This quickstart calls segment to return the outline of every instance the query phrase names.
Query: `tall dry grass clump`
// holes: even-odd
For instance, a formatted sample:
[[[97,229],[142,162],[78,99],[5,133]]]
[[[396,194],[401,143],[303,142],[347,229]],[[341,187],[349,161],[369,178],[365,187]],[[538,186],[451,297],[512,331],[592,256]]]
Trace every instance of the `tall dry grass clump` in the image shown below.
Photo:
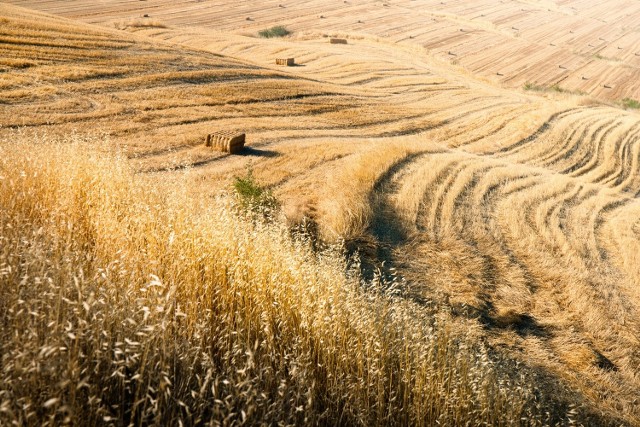
[[[416,304],[375,291],[375,285],[364,286],[355,274],[345,274],[345,265],[337,252],[312,253],[304,241],[292,241],[287,230],[276,224],[244,220],[228,197],[196,201],[187,196],[186,183],[159,184],[132,174],[123,158],[89,150],[85,142],[68,139],[64,141],[2,142],[0,150],[0,424],[58,425],[66,423],[82,425],[306,424],[383,425],[543,424],[569,421],[573,413],[562,413],[524,385],[529,379],[498,374],[495,362],[481,345],[469,346],[463,336],[453,334],[442,321],[443,316]]]
[[[345,160],[346,164],[340,169],[339,173],[329,176],[324,186],[325,194],[320,200],[321,230],[323,237],[329,241],[333,241],[341,238],[348,239],[358,238],[366,234],[373,216],[371,194],[382,176],[395,165],[401,163],[416,153],[418,149],[402,143],[392,143],[390,144],[376,144],[351,158]]]

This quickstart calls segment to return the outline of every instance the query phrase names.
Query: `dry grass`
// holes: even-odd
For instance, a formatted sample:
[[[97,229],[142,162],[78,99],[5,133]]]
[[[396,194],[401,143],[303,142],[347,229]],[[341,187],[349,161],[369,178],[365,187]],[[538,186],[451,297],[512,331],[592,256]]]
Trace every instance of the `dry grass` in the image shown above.
[[[343,160],[344,166],[338,169],[336,173],[329,176],[324,189],[325,193],[320,196],[319,213],[322,234],[325,239],[334,241],[338,239],[354,239],[365,235],[370,224],[374,206],[371,203],[370,196],[380,176],[395,164],[400,163],[418,150],[402,143],[382,146],[376,145],[353,156]]]
[[[184,28],[203,27],[217,32],[254,34],[272,26],[284,26],[296,34],[311,33],[362,39],[374,39],[400,47],[406,47],[456,65],[474,75],[514,88],[522,87],[528,81],[547,88],[560,81],[565,91],[587,93],[602,100],[617,101],[626,98],[640,99],[640,87],[634,83],[639,76],[640,34],[636,30],[640,15],[633,2],[617,0],[607,2],[561,3],[546,1],[497,2],[493,0],[480,0],[459,2],[395,0],[384,7],[378,1],[368,0],[350,2],[311,0],[301,4],[287,4],[264,0],[252,2],[241,10],[235,7],[235,0],[225,0],[217,3],[194,5],[192,0],[159,0],[125,8],[113,1],[96,2],[91,0],[11,0],[12,3],[94,23],[107,23],[126,21],[146,13],[153,19],[158,16],[169,25]]]
[[[347,46],[332,45],[311,30],[289,38],[265,40],[195,27],[127,27],[134,34],[80,24],[1,4],[3,35],[0,39],[0,138],[13,142],[2,145],[2,256],[7,259],[0,305],[3,365],[7,388],[0,396],[0,412],[29,423],[114,419],[172,423],[225,418],[249,422],[375,424],[486,423],[525,423],[640,424],[638,249],[640,129],[636,112],[607,107],[566,93],[543,94],[508,90],[391,39],[342,33],[354,42]],[[256,224],[238,218],[228,196],[219,196],[250,163],[256,179],[279,198],[290,222],[299,222],[328,241],[347,240],[347,249],[361,252],[364,276],[403,277],[392,283],[371,283],[347,268],[340,252],[312,253],[318,242],[292,243],[284,226]],[[247,132],[247,149],[242,156],[225,156],[202,147],[203,136],[218,130]],[[44,134],[70,136],[74,129],[105,133],[74,148],[64,144],[33,144]],[[295,57],[303,66],[275,70],[273,57]],[[122,154],[115,161],[92,150],[114,144]],[[454,43],[477,36],[458,28],[469,21],[455,20]],[[381,16],[398,9],[393,5],[374,11]],[[157,1],[139,7],[174,7]],[[255,21],[256,30],[271,24]],[[500,30],[484,21],[483,29]],[[321,23],[339,22],[329,15]]]
[[[431,425],[435,423],[509,425],[525,419],[530,426],[569,421],[583,413],[576,409],[564,412],[528,388],[527,378],[510,375],[480,344],[468,344],[464,336],[454,334],[447,326],[444,314],[390,295],[376,294],[352,275],[344,276],[344,263],[335,252],[312,254],[303,240],[291,241],[281,226],[244,221],[226,197],[202,202],[186,196],[187,179],[168,187],[134,177],[123,159],[86,149],[97,141],[50,141],[44,136],[37,143],[6,141],[0,146],[0,239],[0,295],[2,367],[0,386],[0,420],[4,423],[51,425],[66,424],[152,424],[253,423],[381,425],[392,424]]]

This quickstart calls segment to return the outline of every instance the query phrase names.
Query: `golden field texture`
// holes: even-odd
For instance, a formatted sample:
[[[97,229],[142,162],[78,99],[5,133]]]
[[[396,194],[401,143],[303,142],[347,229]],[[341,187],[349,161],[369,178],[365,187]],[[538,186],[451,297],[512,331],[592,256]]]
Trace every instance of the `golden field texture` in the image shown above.
[[[538,90],[547,69],[534,62],[513,90],[465,63],[471,55],[452,61],[424,47],[440,36],[422,33],[420,42],[398,42],[391,33],[413,31],[398,13],[417,19],[426,15],[457,24],[473,2],[354,2],[283,4],[256,1],[241,8],[206,2],[14,2],[104,25],[92,25],[0,3],[0,209],[2,232],[2,369],[0,419],[29,423],[198,423],[339,424],[640,425],[640,116],[596,90],[562,85],[561,90]],[[634,38],[632,3],[617,0],[604,9],[593,2],[529,2],[478,3],[476,13],[525,19],[534,8],[542,15],[553,12],[579,23],[615,19],[600,26],[615,35],[627,18],[628,37]],[[280,206],[265,219],[243,215],[227,191],[249,165],[253,177],[276,197]],[[227,155],[204,147],[204,137],[217,129],[247,133],[243,155]],[[283,22],[294,34],[281,39],[257,39],[256,32]],[[357,15],[369,27],[357,29],[342,24]],[[297,67],[275,66],[276,57],[295,58]],[[635,96],[633,84],[620,88],[620,96]],[[485,31],[504,36],[505,30],[485,24]],[[348,44],[329,44],[332,36],[346,37]],[[531,42],[523,28],[514,41]],[[525,81],[535,83],[533,91],[520,90]],[[488,48],[484,56],[507,56]]]
[[[567,90],[584,92],[601,99],[620,100],[627,98],[640,99],[640,12],[634,0],[595,1],[591,0],[383,0],[310,0],[298,1],[264,0],[239,4],[234,0],[152,0],[138,1],[116,0],[97,2],[90,0],[12,0],[8,2],[92,23],[125,25],[146,20],[184,27],[198,27],[224,32],[253,34],[275,25],[284,25],[295,32],[316,33],[330,32],[338,35],[373,36],[398,46],[418,47],[436,57],[457,63],[472,73],[513,88],[529,83],[550,87],[558,85]]]
[[[0,151],[0,217],[2,245],[0,271],[0,304],[2,364],[0,387],[0,423],[32,425],[82,424],[86,425],[301,424],[390,425],[478,424],[509,425],[525,419],[530,426],[586,420],[606,422],[565,391],[558,399],[535,391],[533,373],[519,372],[479,342],[449,326],[447,313],[431,305],[416,304],[373,282],[361,282],[355,270],[349,274],[338,250],[313,253],[304,234],[292,241],[288,228],[241,215],[228,196],[206,201],[188,196],[189,172],[169,184],[150,183],[132,173],[124,158],[95,152],[92,140],[3,141]]]

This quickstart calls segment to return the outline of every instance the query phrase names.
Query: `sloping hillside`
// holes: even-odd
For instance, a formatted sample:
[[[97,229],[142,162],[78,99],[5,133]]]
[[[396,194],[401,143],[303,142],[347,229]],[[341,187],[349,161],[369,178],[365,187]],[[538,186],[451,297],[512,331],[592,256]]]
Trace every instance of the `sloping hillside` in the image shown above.
[[[189,3],[203,12],[197,14],[179,2],[167,3],[147,1],[134,6],[151,17],[122,21],[131,11],[119,3],[39,2],[38,7],[108,25],[103,27],[80,24],[8,5],[0,5],[0,138],[8,139],[90,133],[99,144],[113,144],[129,158],[131,167],[151,183],[175,181],[188,169],[188,191],[203,199],[228,188],[234,176],[244,175],[249,163],[257,180],[273,190],[290,222],[311,221],[324,241],[345,240],[346,249],[361,252],[364,275],[402,276],[400,296],[409,301],[444,310],[450,327],[520,366],[514,374],[536,374],[535,386],[546,399],[562,387],[561,399],[574,400],[587,413],[621,417],[621,422],[639,425],[640,308],[638,251],[640,247],[640,115],[575,94],[509,90],[412,45],[378,37],[372,27],[356,33],[323,16],[316,27],[306,20],[320,4],[305,4],[300,22],[291,20],[292,30],[306,26],[306,31],[284,39],[267,40],[221,30],[252,31],[285,19],[280,14],[267,19],[268,6],[252,4],[252,10],[215,6],[238,16],[212,31],[212,21],[196,29],[162,23],[219,15],[204,2]],[[247,131],[249,148],[239,157],[216,152],[202,146],[205,134],[218,129]],[[374,20],[369,3],[341,2],[332,11],[361,6],[363,22],[395,23],[406,31],[412,27],[393,14],[401,4],[379,5]],[[553,11],[578,18],[591,7],[571,15],[570,7],[544,3]],[[298,67],[275,67],[275,57],[296,57]],[[331,45],[324,35],[342,34],[349,39],[347,45]],[[294,7],[272,5],[283,13],[293,13]],[[421,8],[438,15],[438,5]],[[528,2],[539,10],[543,2]],[[547,75],[542,66],[535,75]]]
[[[298,32],[350,34],[366,34],[382,38],[397,45],[419,47],[436,57],[459,64],[471,72],[513,88],[520,88],[527,83],[551,87],[557,85],[566,90],[584,92],[602,99],[620,101],[626,98],[640,99],[640,12],[634,0],[619,0],[604,2],[577,0],[564,1],[532,0],[497,1],[439,0],[313,0],[299,1],[265,0],[238,5],[236,1],[149,0],[144,2],[112,1],[98,3],[88,0],[12,0],[13,3],[93,23],[125,22],[149,15],[152,19],[183,27],[201,27],[218,31],[255,33],[273,25],[285,25]]]

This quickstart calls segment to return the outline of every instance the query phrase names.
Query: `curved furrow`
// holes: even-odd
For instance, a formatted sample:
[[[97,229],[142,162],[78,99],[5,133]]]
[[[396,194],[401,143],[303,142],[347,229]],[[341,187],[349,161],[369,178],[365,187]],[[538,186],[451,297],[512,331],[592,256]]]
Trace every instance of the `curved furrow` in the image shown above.
[[[631,153],[636,145],[639,138],[637,134],[639,124],[635,123],[625,130],[621,127],[622,121],[618,120],[605,128],[601,126],[592,133],[588,143],[583,143],[579,150],[583,153],[580,158],[572,161],[570,166],[560,169],[559,164],[545,166],[570,176],[579,177],[582,181],[595,183],[614,188],[621,192],[629,191],[622,184],[625,179],[632,178],[638,174],[633,168],[633,164],[636,160],[631,157]]]
[[[621,143],[617,158],[619,158],[618,167],[614,172],[601,178],[602,184],[621,189],[622,191],[635,193],[640,187],[637,183],[640,176],[638,163],[640,158],[640,122],[632,127],[629,133],[629,137],[627,143]]]
[[[417,215],[428,220],[425,224],[419,224],[419,228],[425,232],[430,232],[436,241],[443,239],[449,231],[446,223],[446,219],[443,215],[444,207],[446,200],[449,195],[449,190],[454,184],[472,161],[461,160],[455,167],[446,169],[447,173],[442,177],[442,184],[438,187],[433,187],[434,196],[428,210],[429,214]],[[426,207],[426,203],[421,206]]]
[[[504,328],[515,331],[523,337],[534,336],[543,340],[542,348],[552,357],[563,356],[555,352],[557,339],[575,339],[570,337],[588,337],[595,352],[606,352],[615,342],[626,341],[629,349],[637,344],[629,334],[615,337],[598,333],[601,321],[613,322],[612,314],[599,308],[614,306],[614,311],[637,312],[635,306],[626,302],[626,293],[618,290],[606,291],[613,284],[610,279],[623,277],[592,263],[575,263],[572,258],[564,259],[568,251],[581,252],[584,239],[592,239],[593,232],[573,230],[564,240],[560,206],[569,211],[579,210],[579,216],[590,211],[588,204],[599,193],[584,190],[574,179],[524,167],[518,173],[505,163],[487,163],[482,159],[453,153],[421,158],[432,163],[422,167],[436,169],[432,174],[433,178],[427,185],[417,218],[419,222],[417,229],[422,236],[412,237],[413,241],[422,241],[423,252],[425,245],[443,253],[442,262],[449,262],[445,254],[455,249],[458,254],[454,261],[459,271],[468,271],[459,289],[452,288],[447,292],[469,309],[453,308],[457,312],[470,314],[496,333]],[[544,325],[556,316],[563,315],[590,315],[582,328],[575,328],[570,331],[550,330]],[[420,269],[408,275],[428,281],[432,274],[443,274],[437,268],[408,259],[404,265]],[[624,358],[640,359],[630,351],[623,354],[610,355],[617,364]],[[599,264],[608,263],[597,256],[597,249],[589,245]],[[540,227],[552,228],[541,233]],[[577,295],[573,289],[581,289]]]
[[[330,76],[332,80],[341,85],[346,86],[365,86],[371,83],[374,83],[389,77],[390,76],[384,75],[371,75],[368,73],[363,75],[362,72],[353,71],[350,75],[346,74],[341,74],[338,79],[337,76]]]
[[[495,324],[493,317],[495,309],[492,295],[496,290],[511,287],[512,291],[527,294],[535,290],[536,286],[530,278],[529,269],[516,258],[502,237],[500,230],[494,227],[491,209],[494,199],[499,198],[500,187],[506,183],[527,178],[511,171],[507,165],[487,165],[472,158],[462,158],[455,156],[449,164],[436,175],[433,183],[441,182],[440,197],[432,197],[429,191],[425,192],[416,218],[419,222],[417,229],[428,235],[427,239],[435,244],[459,240],[468,253],[465,257],[473,260],[481,269],[471,274],[478,277],[472,280],[480,305],[475,308],[483,323]]]
[[[634,174],[629,173],[618,185],[623,191],[628,192],[635,194],[636,197],[640,196],[640,173],[636,172],[640,170],[640,144],[635,144],[632,152],[630,166],[628,169],[630,171],[634,171]]]
[[[502,286],[515,288],[521,286],[520,292],[535,292],[538,286],[533,279],[528,267],[520,260],[510,248],[508,242],[501,229],[496,225],[494,212],[496,204],[502,197],[501,191],[507,183],[525,181],[529,176],[520,174],[508,165],[490,165],[490,169],[477,169],[462,191],[456,197],[451,216],[462,220],[457,234],[466,238],[468,243],[477,248],[483,253],[490,254],[493,259],[500,260],[500,268],[504,272],[493,278],[496,282],[504,281]],[[472,211],[472,217],[467,213]]]
[[[537,298],[543,302],[547,298],[555,298],[564,315],[572,314],[583,321],[585,329],[582,333],[591,338],[601,351],[611,348],[619,347],[621,341],[626,342],[628,350],[612,358],[615,364],[622,363],[627,358],[633,357],[637,364],[640,359],[630,350],[639,344],[637,338],[640,326],[636,320],[634,325],[627,324],[631,334],[625,333],[625,337],[615,337],[608,333],[602,333],[602,324],[610,325],[619,332],[618,313],[638,313],[637,303],[630,302],[629,286],[620,287],[621,282],[628,283],[629,277],[621,272],[607,260],[600,257],[600,252],[594,230],[595,225],[594,220],[599,214],[591,215],[593,203],[599,199],[599,190],[578,188],[573,187],[573,192],[568,194],[566,200],[559,202],[562,208],[557,211],[556,224],[553,228],[565,242],[560,252],[552,252],[545,249],[548,234],[539,234],[526,231],[512,215],[508,207],[530,198],[530,194],[523,194],[515,199],[505,200],[501,203],[505,210],[501,215],[503,226],[511,229],[513,249],[526,265],[530,266],[542,290]],[[544,212],[535,216],[544,216]],[[562,227],[563,223],[571,225]],[[606,208],[612,209],[614,204]]]
[[[568,188],[569,192],[565,192],[560,200],[548,204],[547,210],[544,216],[544,226],[542,229],[546,233],[551,244],[548,246],[554,255],[559,256],[566,256],[571,249],[571,243],[565,231],[566,211],[570,207],[578,205],[584,196],[584,184],[571,183]]]
[[[626,205],[629,201],[615,197],[609,202],[602,204],[601,189],[596,188],[588,189],[570,180],[559,177],[554,189],[549,187],[548,179],[538,181],[537,185],[528,187],[512,196],[501,198],[495,208],[501,226],[511,229],[510,247],[524,265],[529,267],[539,283],[545,282],[539,279],[554,271],[564,272],[569,278],[573,271],[584,271],[586,274],[583,279],[582,285],[587,293],[601,300],[605,307],[614,300],[616,307],[625,312],[636,312],[638,307],[629,303],[625,291],[609,291],[611,287],[615,288],[618,281],[628,279],[611,265],[606,257],[601,256],[602,245],[598,243],[599,227],[605,223],[605,214]],[[571,230],[568,234],[561,225],[564,220],[571,224]],[[548,247],[560,243],[559,251],[549,251]],[[582,257],[567,256],[572,252],[582,252]],[[523,203],[528,200],[538,201],[527,205]],[[546,227],[550,227],[549,233],[541,231]],[[537,224],[535,230],[528,229],[533,224]],[[603,342],[611,340],[607,337],[601,337]],[[599,316],[609,316],[606,311]],[[547,195],[542,197],[543,191],[547,191]],[[599,208],[593,209],[594,204]]]
[[[421,222],[417,229],[432,236],[437,241],[455,236],[485,254],[492,253],[492,258],[501,259],[500,268],[494,265],[492,275],[502,271],[509,271],[508,278],[520,277],[523,282],[530,282],[534,276],[544,273],[547,263],[538,264],[541,258],[552,259],[566,253],[569,249],[581,254],[586,262],[573,265],[573,261],[556,266],[562,270],[580,267],[597,273],[597,280],[609,281],[610,277],[620,277],[611,274],[612,267],[608,265],[608,257],[601,257],[601,248],[597,241],[598,230],[605,222],[603,214],[626,205],[627,201],[619,198],[593,209],[593,204],[600,200],[600,189],[586,188],[572,179],[554,176],[555,184],[549,187],[550,181],[538,175],[532,178],[526,174],[515,174],[504,164],[486,166],[482,161],[452,156],[445,161],[439,156],[440,171],[435,175],[440,188],[426,190],[417,218]],[[534,247],[521,244],[526,241],[537,242]],[[567,230],[567,223],[571,223],[571,230]],[[532,267],[539,272],[529,272]],[[500,229],[506,224],[505,233]],[[579,227],[574,226],[576,222],[581,223]]]
[[[588,137],[593,121],[592,116],[584,114],[571,125],[554,128],[553,133],[558,132],[561,134],[554,138],[553,135],[543,138],[537,144],[528,146],[517,155],[509,158],[525,163],[537,166],[545,167],[553,162],[560,157],[574,145]],[[593,117],[598,116],[593,113]]]
[[[620,120],[611,120],[591,133],[591,137],[588,143],[581,145],[580,149],[584,154],[577,160],[572,160],[569,155],[564,158],[571,165],[560,171],[560,173],[576,177],[578,177],[586,174],[602,163],[604,147],[607,139],[622,123]],[[552,164],[550,167],[558,168],[559,165]],[[573,153],[578,153],[578,150]]]
[[[571,200],[573,183],[569,182],[563,182],[545,181],[542,177],[532,189],[535,189],[535,197],[531,195],[520,201],[521,205],[521,217],[523,221],[522,225],[527,227],[527,233],[539,236],[542,248],[552,254],[558,255],[562,254],[556,244],[558,239],[557,234],[564,236],[561,229],[547,228],[551,223],[549,217],[554,208],[559,206],[564,201]],[[564,250],[570,249],[570,247],[564,246]],[[565,242],[570,243],[567,239],[563,239]],[[513,194],[517,199],[520,196]]]
[[[427,205],[427,200],[432,200],[432,198],[426,198],[429,188],[433,191],[448,184],[448,179],[460,165],[460,160],[443,160],[438,161],[436,166],[425,161],[425,172],[422,180],[411,186],[410,191],[405,197],[409,195],[422,195],[418,201],[413,203],[412,209],[405,213],[407,221],[415,232],[424,233],[427,229],[424,224],[432,220],[433,216],[427,213],[431,211]],[[438,156],[438,158],[443,157],[447,157],[449,153],[445,152],[443,156]]]
[[[640,124],[627,116],[620,117],[614,110],[608,109],[584,110],[584,114],[568,116],[563,120],[556,119],[553,126],[545,127],[545,135],[534,144],[529,143],[520,145],[517,151],[498,156],[518,163],[541,167],[568,176],[578,177],[585,182],[597,183],[614,188],[623,193],[631,190],[634,194],[637,190],[633,186],[637,173],[633,167],[639,163],[636,155]]]
[[[630,285],[628,292],[635,296],[635,300],[640,300],[640,290],[637,285],[640,281],[640,202],[636,199],[608,214],[607,221],[601,223],[600,234],[602,241],[602,245],[607,248],[610,260],[631,278],[631,282],[621,281],[621,285]]]
[[[448,145],[452,147],[467,147],[475,143],[486,141],[491,138],[494,143],[498,140],[497,135],[501,134],[504,130],[510,127],[517,127],[519,124],[517,119],[532,111],[532,107],[528,104],[522,105],[515,103],[515,108],[513,104],[493,105],[491,109],[486,114],[479,117],[474,115],[467,117],[460,123],[451,123],[457,125],[456,129],[446,133],[446,137],[448,140]],[[505,137],[507,139],[512,135],[509,135]]]
[[[506,114],[494,114],[486,118],[485,122],[480,127],[475,129],[474,132],[478,134],[477,136],[469,137],[454,145],[457,147],[469,146],[476,143],[490,139],[492,139],[503,132],[519,118],[534,111],[533,106],[525,105],[514,109],[510,109]],[[465,132],[464,135],[471,133],[472,132]]]
[[[484,121],[486,117],[498,113],[493,111],[521,105],[521,103],[508,101],[485,105],[474,109],[465,109],[463,113],[458,114],[455,116],[447,119],[447,122],[452,125],[456,124],[459,131],[455,133],[451,136],[456,136],[470,131],[480,121]]]
[[[416,80],[419,78],[429,77],[427,76],[416,76],[415,70],[409,70],[412,72],[406,74],[400,73],[396,73],[392,70],[387,72],[376,70],[371,76],[371,72],[361,72],[353,75],[360,77],[360,80],[355,80],[345,84],[348,86],[352,86],[356,85],[367,86],[377,90],[390,90],[396,88],[396,84],[400,82],[404,79],[409,80]],[[420,86],[427,85],[423,82],[419,81],[410,85],[414,86]],[[431,82],[431,85],[437,85],[446,83],[446,81],[435,83]]]
[[[503,98],[497,97],[488,98],[483,96],[474,96],[469,98],[467,94],[461,92],[456,94],[445,96],[445,99],[441,103],[439,99],[433,101],[437,108],[429,106],[431,114],[435,117],[440,118],[448,123],[458,120],[470,113],[483,111],[492,106],[493,104],[486,105],[490,101],[504,102]],[[464,112],[460,112],[461,105],[465,106]]]
[[[404,222],[399,215],[399,211],[395,207],[397,203],[397,199],[400,186],[406,176],[412,173],[416,163],[422,158],[434,153],[423,151],[411,153],[394,164],[383,173],[376,181],[369,197],[373,208],[373,215],[370,225],[369,230],[379,243],[395,245],[406,239],[407,233]]]
[[[607,249],[607,245],[603,243],[604,237],[603,239],[602,230],[610,215],[612,215],[614,211],[624,207],[631,203],[634,200],[630,198],[622,199],[615,198],[600,206],[600,207],[592,216],[594,244],[601,261],[605,262],[609,260],[609,254]]]
[[[460,106],[455,106],[442,108],[436,113],[431,116],[435,119],[442,120],[440,124],[431,128],[434,132],[431,138],[439,140],[446,141],[447,145],[454,147],[461,145],[454,140],[456,136],[478,133],[477,122],[485,122],[485,117],[493,115],[495,109],[502,109],[521,105],[521,103],[508,101],[503,102],[491,103],[481,102],[477,108],[472,108],[466,107],[460,114]],[[455,113],[453,116],[442,114],[449,110]]]
[[[301,171],[291,171],[284,177],[274,182],[267,182],[270,188],[277,189],[304,175],[314,172],[334,162],[349,158],[356,154],[352,152],[350,153],[342,153],[334,155],[328,158],[324,158],[316,160],[307,165]],[[265,167],[273,168],[275,165],[268,164],[270,165],[265,165]]]
[[[633,172],[629,169],[631,161],[630,154],[633,147],[640,137],[639,128],[640,130],[640,122],[634,122],[627,129],[623,135],[615,139],[613,146],[611,149],[610,163],[603,163],[603,167],[608,165],[608,169],[601,172],[592,180],[606,186],[615,187],[617,184],[610,185],[617,181],[618,184],[624,180],[624,176]]]
[[[512,154],[513,153],[525,146],[529,143],[539,138],[550,130],[554,124],[567,115],[574,114],[581,110],[577,108],[570,109],[557,112],[552,115],[532,134],[514,143],[492,152],[488,152],[485,154],[498,156],[499,157],[508,153]]]
[[[336,123],[333,117],[340,110],[308,115],[303,113],[284,115],[277,114],[273,115],[258,115],[234,117],[225,119],[230,123],[221,122],[215,117],[203,117],[159,124],[154,127],[154,131],[161,129],[167,131],[172,128],[176,128],[191,125],[199,125],[212,122],[220,122],[217,126],[228,126],[243,119],[249,119],[253,122],[251,127],[244,127],[245,131],[257,135],[263,132],[301,132],[292,138],[302,138],[328,136],[327,132],[340,131],[344,134],[331,134],[337,137],[359,137],[363,136],[372,137],[385,137],[414,134],[422,132],[439,124],[433,122],[428,114],[419,114],[407,117],[400,116],[368,117],[364,114],[360,114],[355,117],[363,122],[358,123],[341,119],[342,123]],[[301,123],[291,122],[291,117],[298,117],[308,119]],[[131,134],[134,130],[127,130],[127,134]],[[292,139],[284,136],[280,140]]]
[[[480,186],[481,180],[494,170],[495,165],[489,164],[482,162],[473,161],[466,169],[463,173],[459,174],[456,179],[448,189],[441,214],[445,218],[451,218],[452,231],[460,235],[474,231],[469,221],[469,217],[477,219],[486,217],[483,213],[481,216],[479,211],[483,209],[482,204],[476,204],[475,195],[476,188]],[[486,232],[484,221],[481,221],[477,223]]]

